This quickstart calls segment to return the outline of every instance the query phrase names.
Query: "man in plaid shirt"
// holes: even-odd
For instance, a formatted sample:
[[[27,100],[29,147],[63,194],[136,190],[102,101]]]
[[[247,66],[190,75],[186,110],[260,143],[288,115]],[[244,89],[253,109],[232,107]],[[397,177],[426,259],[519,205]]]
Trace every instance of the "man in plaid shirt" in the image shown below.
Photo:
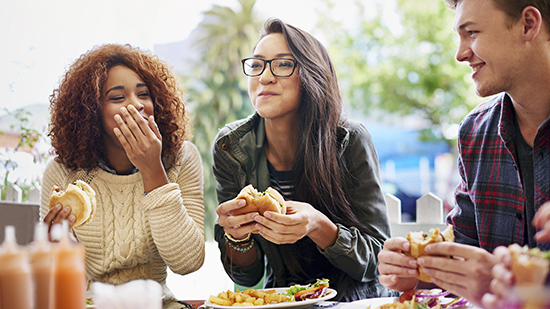
[[[467,299],[480,307],[484,294],[489,292],[493,277],[492,268],[499,260],[492,253],[496,247],[516,243],[548,250],[550,225],[537,233],[550,219],[550,204],[542,206],[550,197],[550,0],[445,0],[456,12],[454,28],[458,33],[460,41],[456,57],[459,62],[467,62],[473,70],[472,77],[475,82],[477,94],[483,97],[497,95],[492,99],[476,108],[460,123],[458,168],[462,179],[455,193],[456,205],[446,220],[455,227],[455,242],[441,242],[427,246],[426,251],[431,255],[453,256],[453,259],[433,256],[425,256],[417,259],[404,255],[411,247],[405,238],[393,238],[386,241],[379,255],[380,282],[388,288],[400,291],[427,286],[416,279],[418,265],[423,266],[425,272],[437,286]],[[494,282],[506,285],[512,281],[497,280]]]

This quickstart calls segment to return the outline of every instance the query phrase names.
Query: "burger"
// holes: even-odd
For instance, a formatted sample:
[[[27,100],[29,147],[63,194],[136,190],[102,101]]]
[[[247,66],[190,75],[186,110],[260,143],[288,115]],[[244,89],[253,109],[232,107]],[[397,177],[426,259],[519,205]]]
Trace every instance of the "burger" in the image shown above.
[[[60,203],[64,207],[71,207],[71,212],[76,218],[76,219],[73,225],[74,228],[82,226],[93,219],[96,203],[95,191],[86,183],[80,180],[78,180],[72,184],[69,184],[66,190],[64,192],[60,187],[54,185],[51,191],[49,202],[49,209]]]
[[[263,192],[258,192],[252,185],[248,185],[241,190],[236,199],[246,199],[246,206],[233,210],[233,215],[238,215],[253,212],[259,212],[262,216],[265,211],[271,211],[282,214],[286,214],[286,207],[284,198],[278,191],[270,187],[269,187]]]
[[[430,229],[429,233],[419,232],[409,232],[406,237],[410,244],[410,251],[406,254],[416,258],[427,255],[425,248],[428,244],[446,241],[454,242],[453,225],[448,225],[446,229],[442,232],[438,229],[440,228]],[[420,280],[427,282],[432,282],[431,278],[423,272],[422,266],[418,266],[419,275],[416,277]]]
[[[526,285],[537,285],[541,286],[544,285],[548,275],[550,266],[550,251],[544,252],[537,248],[530,249],[526,246],[522,247],[517,244],[511,244],[508,248],[511,254],[511,270],[515,279],[515,283],[517,286]]]

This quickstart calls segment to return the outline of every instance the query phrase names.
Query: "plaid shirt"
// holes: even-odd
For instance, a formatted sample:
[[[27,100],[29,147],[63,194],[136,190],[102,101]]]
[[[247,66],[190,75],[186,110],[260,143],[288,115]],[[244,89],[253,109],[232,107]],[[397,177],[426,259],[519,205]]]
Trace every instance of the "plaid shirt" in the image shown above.
[[[458,165],[461,181],[455,192],[456,206],[448,215],[447,221],[455,227],[456,241],[481,247],[491,252],[499,245],[506,246],[513,243],[524,245],[527,229],[525,217],[525,203],[524,192],[519,171],[514,134],[514,109],[510,97],[504,92],[474,109],[460,124],[458,142],[459,152]],[[534,197],[535,211],[545,202],[550,200],[549,188],[550,180],[550,118],[539,127],[535,140],[533,150],[534,180]],[[542,249],[550,250],[550,243],[536,245]]]

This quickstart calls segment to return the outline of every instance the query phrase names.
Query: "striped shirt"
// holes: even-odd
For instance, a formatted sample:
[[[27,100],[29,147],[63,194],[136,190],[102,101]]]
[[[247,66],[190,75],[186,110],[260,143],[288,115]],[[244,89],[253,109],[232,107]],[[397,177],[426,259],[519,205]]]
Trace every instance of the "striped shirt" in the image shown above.
[[[536,243],[531,235],[526,235],[532,220],[525,220],[526,213],[534,213],[541,205],[550,200],[550,122],[548,118],[539,128],[533,145],[533,164],[534,204],[526,205],[525,193],[518,167],[518,160],[514,121],[515,113],[510,97],[503,93],[475,108],[462,122],[460,126],[458,141],[459,152],[458,167],[461,179],[455,193],[456,207],[448,214],[447,221],[455,227],[456,242],[470,244],[484,248],[491,252],[498,246],[516,243],[523,245],[527,242],[544,250],[550,249],[550,243]],[[527,211],[526,207],[534,208]]]
[[[268,167],[270,175],[270,179],[271,187],[276,190],[287,200],[292,200],[294,196],[294,188],[292,175],[292,171],[277,171],[268,160]]]

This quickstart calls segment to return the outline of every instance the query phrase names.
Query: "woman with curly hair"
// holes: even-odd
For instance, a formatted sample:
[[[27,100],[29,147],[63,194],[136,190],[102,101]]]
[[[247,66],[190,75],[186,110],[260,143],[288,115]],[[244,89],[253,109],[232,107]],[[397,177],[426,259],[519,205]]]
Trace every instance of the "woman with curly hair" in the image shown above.
[[[56,157],[46,167],[42,187],[41,218],[50,226],[68,218],[71,228],[75,218],[70,208],[58,204],[50,210],[48,204],[51,190],[54,185],[63,188],[79,179],[88,183],[97,193],[97,205],[93,219],[84,226],[73,228],[73,233],[86,250],[86,272],[88,280],[114,284],[120,284],[136,279],[153,279],[163,286],[165,294],[165,308],[181,308],[166,285],[167,265],[173,272],[183,275],[198,270],[204,262],[204,215],[202,166],[198,151],[190,141],[191,130],[181,90],[174,75],[166,64],[157,57],[128,45],[109,44],[94,48],[83,55],[72,64],[50,98],[51,120],[49,132]]]
[[[270,19],[266,23],[251,57],[242,60],[244,74],[248,76],[248,92],[256,112],[248,118],[228,124],[218,132],[214,145],[214,173],[217,181],[218,217],[215,233],[225,270],[238,285],[251,286],[257,284],[265,274],[264,286],[270,288],[312,283],[321,278],[329,279],[331,287],[337,290],[336,300],[349,301],[373,297],[389,296],[391,292],[378,283],[377,255],[390,234],[389,223],[381,187],[377,154],[367,129],[360,123],[346,118],[343,112],[344,103],[340,95],[336,73],[326,50],[320,42],[308,33],[276,19]],[[276,189],[286,198],[287,215],[267,211],[262,215],[256,212],[233,216],[233,210],[246,206],[246,200],[236,198],[240,190],[249,184],[263,192],[268,186]]]

